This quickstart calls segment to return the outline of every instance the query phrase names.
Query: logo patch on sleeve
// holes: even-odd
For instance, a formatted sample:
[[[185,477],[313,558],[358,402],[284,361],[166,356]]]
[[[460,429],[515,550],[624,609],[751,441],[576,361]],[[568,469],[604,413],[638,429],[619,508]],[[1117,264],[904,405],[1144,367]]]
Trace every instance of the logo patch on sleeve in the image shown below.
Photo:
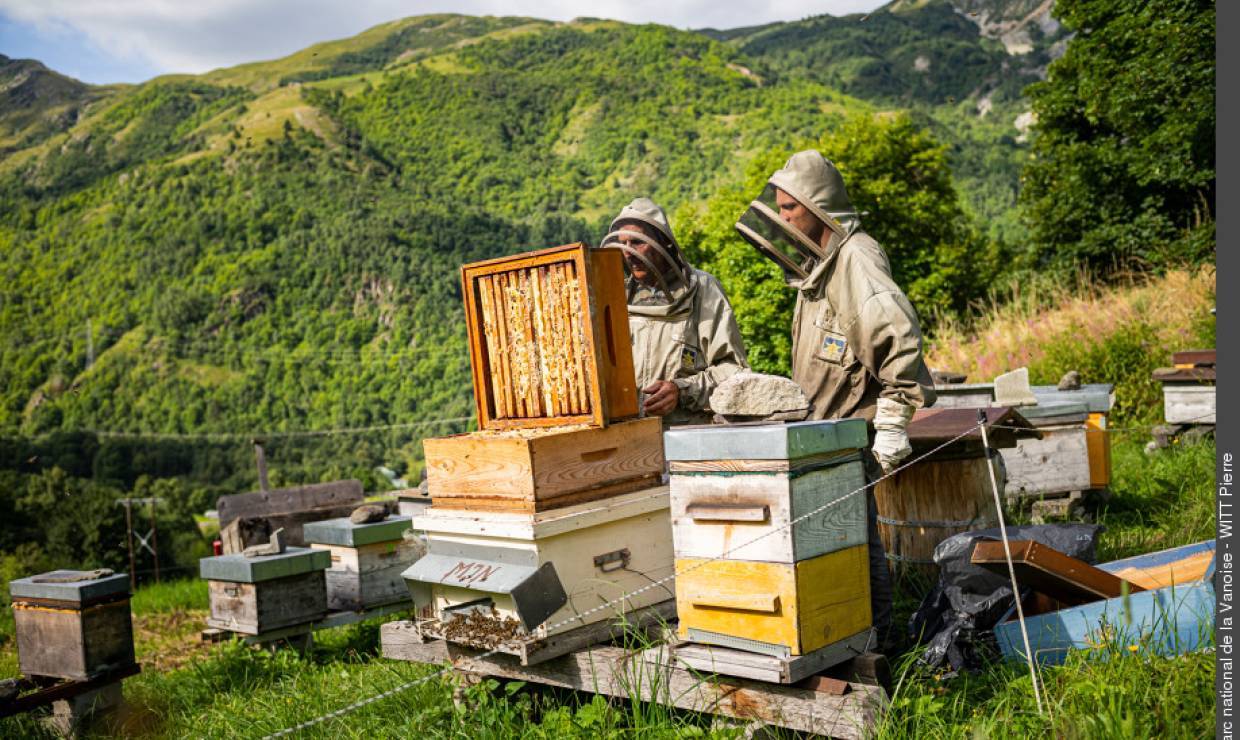
[[[828,361],[836,363],[842,363],[844,358],[847,345],[846,339],[841,335],[833,333],[825,334],[822,342],[821,351],[822,357]]]
[[[700,353],[698,349],[693,347],[683,347],[680,360],[682,368],[686,370],[693,370],[698,366],[700,358]]]

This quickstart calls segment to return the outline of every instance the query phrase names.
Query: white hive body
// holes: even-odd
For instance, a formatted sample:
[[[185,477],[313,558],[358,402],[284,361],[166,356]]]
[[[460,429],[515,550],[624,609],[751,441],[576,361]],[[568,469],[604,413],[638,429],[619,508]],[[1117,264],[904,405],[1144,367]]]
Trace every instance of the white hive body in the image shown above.
[[[611,619],[674,598],[672,581],[625,598],[629,594],[673,573],[673,560],[668,488],[663,486],[536,514],[431,509],[414,520],[414,527],[426,531],[429,553],[404,573],[417,607],[428,608],[446,630],[452,620],[474,614],[491,621],[491,629],[543,638]],[[462,642],[486,642],[464,633],[455,635]]]

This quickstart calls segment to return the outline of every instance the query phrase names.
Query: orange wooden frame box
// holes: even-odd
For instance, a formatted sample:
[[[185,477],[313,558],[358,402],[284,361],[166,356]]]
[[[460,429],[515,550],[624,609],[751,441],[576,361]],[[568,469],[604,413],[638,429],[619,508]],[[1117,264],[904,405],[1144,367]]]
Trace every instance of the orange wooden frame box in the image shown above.
[[[464,265],[461,269],[478,423],[483,430],[582,424],[605,426],[609,421],[638,415],[638,398],[629,334],[622,256],[618,250],[595,250],[579,243]]]

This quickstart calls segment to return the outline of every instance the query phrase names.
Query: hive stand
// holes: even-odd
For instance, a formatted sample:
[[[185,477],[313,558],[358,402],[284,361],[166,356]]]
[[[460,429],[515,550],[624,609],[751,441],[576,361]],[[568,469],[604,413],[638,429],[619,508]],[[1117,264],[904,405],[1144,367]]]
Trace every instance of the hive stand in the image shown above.
[[[382,654],[385,658],[432,664],[453,663],[455,673],[464,677],[490,676],[632,700],[647,702],[734,719],[750,725],[770,725],[800,732],[849,739],[869,738],[889,703],[884,688],[859,681],[862,671],[872,674],[876,662],[864,656],[845,669],[811,677],[792,686],[701,673],[666,655],[666,645],[633,649],[606,643],[582,648],[532,666],[522,666],[514,655],[480,656],[484,650],[453,649],[441,640],[427,639],[411,621],[395,621],[381,627]]]

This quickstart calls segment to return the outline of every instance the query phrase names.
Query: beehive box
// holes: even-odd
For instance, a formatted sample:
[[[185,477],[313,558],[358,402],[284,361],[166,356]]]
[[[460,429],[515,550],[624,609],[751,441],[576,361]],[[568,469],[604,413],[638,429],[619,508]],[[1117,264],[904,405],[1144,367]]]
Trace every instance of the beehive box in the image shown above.
[[[432,508],[445,508],[536,513],[658,485],[664,466],[662,424],[656,417],[621,422],[604,427],[486,431],[429,439],[423,441]]]
[[[331,565],[330,553],[325,550],[291,547],[281,554],[248,558],[241,554],[224,555],[200,559],[200,576],[209,581],[210,615],[207,620],[208,626],[245,634],[256,635],[289,626],[304,624],[323,618],[328,610],[324,571]]]
[[[314,550],[326,550],[330,555],[331,563],[325,574],[328,609],[357,611],[406,600],[408,593],[401,574],[412,562],[425,553],[425,544],[411,537],[407,542],[403,534],[411,528],[411,518],[390,516],[382,521],[360,524],[352,523],[348,517],[309,523],[304,528],[304,537]]]
[[[866,424],[861,419],[764,425],[673,429],[665,434],[671,473],[671,507],[676,558],[725,558],[771,562],[792,563],[867,542],[866,497],[857,493],[866,484],[858,450],[866,445]]]
[[[133,634],[130,607],[129,579],[127,573],[89,579],[90,572],[60,570],[11,581],[9,586],[14,618],[20,671],[25,675],[81,680],[134,663]]]
[[[622,255],[617,250],[593,250],[583,244],[575,244],[464,265],[461,270],[478,421],[481,429],[587,424],[599,426],[638,414],[638,398],[629,335]]]
[[[563,633],[674,598],[672,582],[623,597],[673,573],[668,487],[663,486],[535,515],[491,513],[430,509],[426,515],[414,519],[414,527],[427,531],[429,552],[404,573],[417,608],[430,607],[441,626],[473,610],[493,619],[495,629],[541,638]],[[619,603],[591,612],[596,607],[619,598]],[[470,636],[463,634],[458,640],[469,644]]]
[[[1041,438],[1019,439],[1015,447],[1000,450],[1006,470],[1005,494],[1009,497],[1024,496],[1037,496],[1087,490],[1093,487],[1094,476],[1089,446],[1088,409],[1087,404],[1074,402],[1065,403],[1059,402],[1019,408],[1019,413],[1040,432]]]
[[[868,548],[862,544],[791,564],[732,560],[676,559],[676,591],[679,635],[684,639],[781,657],[804,655],[853,636],[871,627]]]

